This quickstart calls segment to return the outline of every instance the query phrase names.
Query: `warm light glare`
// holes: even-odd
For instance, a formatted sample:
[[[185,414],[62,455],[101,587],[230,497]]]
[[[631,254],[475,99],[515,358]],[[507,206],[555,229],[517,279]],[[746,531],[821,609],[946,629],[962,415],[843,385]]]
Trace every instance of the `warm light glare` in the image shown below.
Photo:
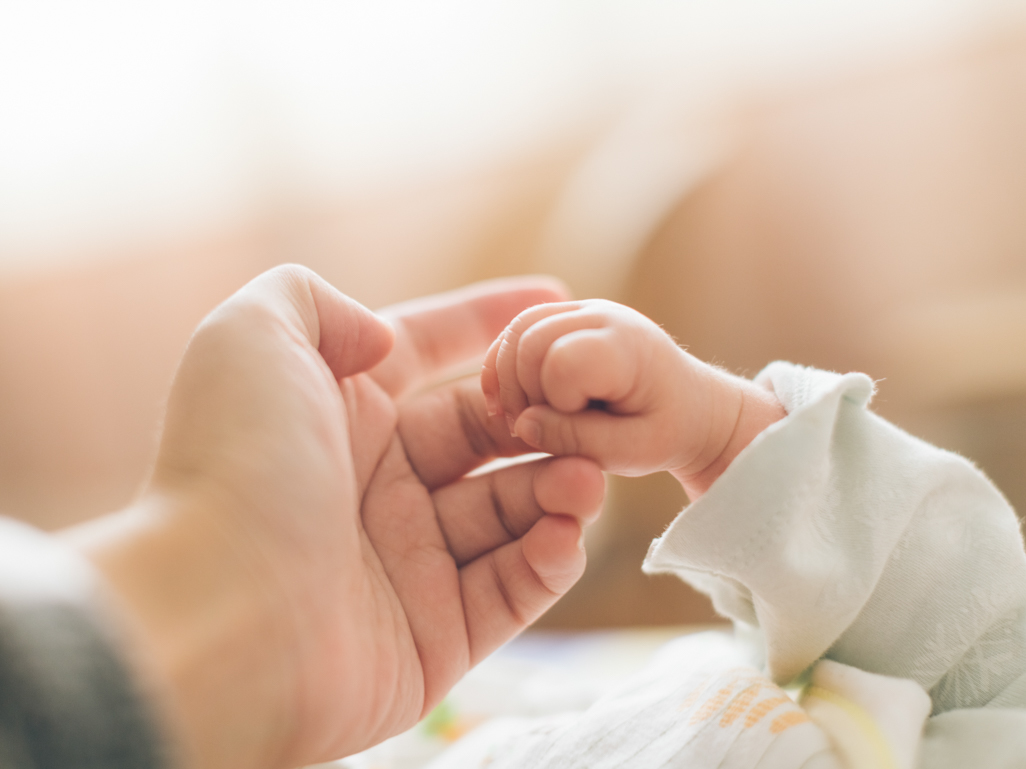
[[[7,2],[0,11],[0,269],[10,269],[42,253],[65,253],[139,233],[213,227],[250,215],[269,201],[339,195],[460,166],[541,142],[666,79],[690,80],[703,93],[725,83],[789,70],[818,71],[845,48],[871,49],[898,40],[903,48],[918,34],[958,20],[970,3],[919,1],[831,4],[811,2],[576,0],[386,2],[107,2]]]

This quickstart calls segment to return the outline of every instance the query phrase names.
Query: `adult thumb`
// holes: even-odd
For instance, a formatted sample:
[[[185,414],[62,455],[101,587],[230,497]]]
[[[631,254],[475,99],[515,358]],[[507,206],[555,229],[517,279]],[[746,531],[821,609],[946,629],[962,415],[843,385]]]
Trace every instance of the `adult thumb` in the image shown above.
[[[240,294],[255,298],[288,318],[319,352],[337,379],[368,370],[386,357],[394,342],[394,331],[389,323],[362,305],[336,289],[311,270],[300,265],[282,265],[260,275],[243,288]]]

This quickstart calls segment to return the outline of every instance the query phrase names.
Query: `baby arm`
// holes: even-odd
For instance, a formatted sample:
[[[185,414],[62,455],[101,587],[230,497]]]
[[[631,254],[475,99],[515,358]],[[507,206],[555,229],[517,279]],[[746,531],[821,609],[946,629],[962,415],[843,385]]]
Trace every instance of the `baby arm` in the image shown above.
[[[669,470],[693,499],[701,495],[754,437],[786,414],[772,392],[696,359],[681,348],[654,322],[630,308],[603,299],[537,305],[520,314],[490,346],[482,372],[482,385],[491,415],[504,416],[511,432],[538,450],[558,455],[576,454],[594,459],[607,471],[633,476]]]

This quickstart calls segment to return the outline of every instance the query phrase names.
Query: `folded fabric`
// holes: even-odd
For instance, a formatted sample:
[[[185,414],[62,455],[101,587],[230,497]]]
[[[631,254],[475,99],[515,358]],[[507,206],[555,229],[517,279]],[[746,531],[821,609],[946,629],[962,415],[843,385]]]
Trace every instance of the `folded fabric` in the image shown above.
[[[536,719],[499,719],[476,731],[429,765],[430,769],[523,769],[612,769],[616,767],[687,767],[691,769],[845,769],[835,756],[829,737],[789,695],[753,666],[749,647],[720,632],[689,635],[668,644],[646,668],[584,711]]]

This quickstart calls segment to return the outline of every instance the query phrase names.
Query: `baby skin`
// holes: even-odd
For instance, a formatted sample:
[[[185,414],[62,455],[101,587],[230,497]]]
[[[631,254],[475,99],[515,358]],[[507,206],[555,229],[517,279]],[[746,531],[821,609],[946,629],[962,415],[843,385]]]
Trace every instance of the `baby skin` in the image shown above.
[[[489,348],[480,378],[490,416],[506,419],[510,432],[537,450],[559,456],[578,455],[594,459],[605,471],[635,477],[664,470],[673,474],[693,501],[703,494],[734,459],[760,432],[786,415],[772,391],[703,362],[683,350],[656,323],[631,308],[604,300],[586,300],[536,305],[517,316]]]

